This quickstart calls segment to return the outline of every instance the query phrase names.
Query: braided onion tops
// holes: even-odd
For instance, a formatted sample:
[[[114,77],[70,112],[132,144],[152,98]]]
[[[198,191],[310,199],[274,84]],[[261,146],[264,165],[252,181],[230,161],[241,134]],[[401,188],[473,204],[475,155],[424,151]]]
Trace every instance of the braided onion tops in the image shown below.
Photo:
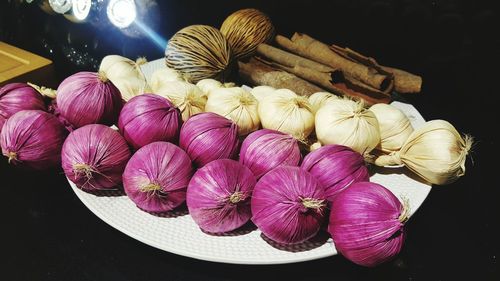
[[[228,42],[219,30],[210,26],[204,25],[191,25],[180,30],[170,39],[165,52],[166,65],[182,74],[185,79],[192,83],[196,83],[201,80],[207,78],[212,78],[223,81],[227,74],[229,66],[232,61],[232,53]]]
[[[223,23],[220,29],[223,35],[226,37],[230,44],[235,57],[239,59],[250,56],[254,53],[258,45],[270,41],[275,33],[275,29],[269,17],[257,9],[242,9],[231,14]]]

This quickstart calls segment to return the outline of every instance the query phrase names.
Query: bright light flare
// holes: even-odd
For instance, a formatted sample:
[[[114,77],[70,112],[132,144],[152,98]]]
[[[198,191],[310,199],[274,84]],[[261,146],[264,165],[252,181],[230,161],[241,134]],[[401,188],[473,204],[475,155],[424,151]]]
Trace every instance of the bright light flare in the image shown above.
[[[76,18],[81,21],[85,20],[89,14],[90,11],[92,6],[92,0],[72,0],[72,4],[73,13]]]
[[[129,26],[135,21],[137,15],[136,6],[134,0],[110,0],[107,9],[107,15],[109,19],[112,24],[119,28],[125,28]]]

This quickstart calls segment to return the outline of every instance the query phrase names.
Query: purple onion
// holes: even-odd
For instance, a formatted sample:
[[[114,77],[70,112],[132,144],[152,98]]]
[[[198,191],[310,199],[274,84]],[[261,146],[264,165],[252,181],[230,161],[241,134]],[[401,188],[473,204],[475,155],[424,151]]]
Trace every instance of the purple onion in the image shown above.
[[[63,146],[62,151],[62,167],[67,177],[81,189],[87,191],[92,191],[116,188],[122,181],[122,174],[131,154],[128,145],[122,136],[116,131],[106,126],[98,124],[90,124],[82,127],[70,133]]]
[[[325,217],[325,204],[326,198],[324,189],[311,174],[297,167],[285,166],[281,166],[271,171],[262,177],[256,185],[251,199],[252,220],[265,235],[274,241],[285,244],[299,243],[308,240],[317,234]]]
[[[301,158],[300,149],[297,140],[290,135],[278,131],[266,129],[262,129],[252,133],[243,141],[240,152],[240,162],[248,167],[258,179],[262,176],[273,169],[282,165],[297,166],[299,163]]]
[[[113,125],[117,120],[121,109],[123,105],[121,94],[111,81],[107,79],[103,73],[85,72],[79,72],[68,77],[58,86],[56,99],[57,105],[56,113],[66,125],[75,129],[90,124],[96,124]]]
[[[118,126],[125,139],[134,149],[138,149],[150,143],[158,141],[177,142],[179,135],[180,126],[182,121],[179,110],[174,107],[170,101],[160,96],[152,94],[145,94],[136,96],[129,100],[122,109],[119,117]]]
[[[237,153],[239,143],[238,136],[238,126],[230,120],[212,112],[207,112],[194,115],[185,122],[181,128],[180,135],[180,147],[185,150],[195,164],[200,167],[214,160],[221,159],[234,158]]]
[[[321,185],[325,187],[327,199],[332,202],[335,196],[348,187],[353,183],[363,181],[369,181],[370,176],[362,155],[346,146],[338,145],[326,145],[306,155],[300,167],[314,175]]]
[[[166,142],[154,142],[139,149],[132,157],[126,167],[123,178],[124,189],[130,199],[141,209],[149,212],[160,213],[172,210],[181,204],[186,200],[186,191],[192,172],[192,168],[191,161],[186,153],[181,149],[173,144]]]
[[[365,266],[375,266],[391,259],[399,253],[403,245],[404,239],[404,223],[408,220],[409,209],[407,203],[403,206],[397,198],[387,189],[379,184],[367,182],[359,182],[353,184],[335,198],[332,204],[329,227],[328,229],[333,238],[337,250],[348,259],[357,264]]]
[[[0,132],[3,125],[8,118],[14,114],[22,110],[41,110],[45,111],[46,109],[43,98],[35,89],[26,84],[22,83],[10,83],[0,88]]]
[[[220,159],[211,162],[198,170],[194,175],[189,184],[187,192],[187,205],[190,213],[194,221],[205,231],[215,233],[221,233],[231,231],[236,229],[248,222],[251,217],[250,198],[256,182],[254,175],[249,169],[236,161],[228,159]]]
[[[67,135],[67,131],[55,116],[46,112],[39,110],[24,110],[16,113],[7,120],[0,135],[0,143],[3,155],[9,158],[9,163],[18,164],[36,170],[41,170],[51,168],[60,164],[60,155],[63,142]]]

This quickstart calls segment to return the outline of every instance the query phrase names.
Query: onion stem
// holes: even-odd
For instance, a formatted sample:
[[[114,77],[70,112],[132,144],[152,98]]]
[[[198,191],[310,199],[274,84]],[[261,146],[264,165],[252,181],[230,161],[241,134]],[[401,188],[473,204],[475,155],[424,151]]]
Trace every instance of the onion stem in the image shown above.
[[[319,209],[325,206],[324,201],[325,200],[320,200],[313,198],[300,198],[301,202],[305,208],[312,209]]]
[[[243,193],[238,191],[231,194],[231,196],[229,198],[229,202],[233,204],[236,204],[242,200],[243,200]]]
[[[161,190],[161,186],[159,184],[155,183],[151,183],[144,185],[140,186],[140,191],[145,192],[153,192]]]
[[[17,153],[15,152],[8,152],[6,156],[8,157],[8,162],[10,165],[11,161],[16,161],[17,159]]]
[[[398,218],[399,221],[404,224],[407,222],[410,216],[410,208],[409,199],[405,198],[403,198],[402,210],[400,215]]]
[[[76,175],[80,175],[81,174],[85,175],[86,178],[90,180],[91,179],[93,178],[92,173],[95,171],[90,165],[82,163],[76,163],[78,164],[73,164],[73,170]]]
[[[101,82],[105,83],[109,81],[109,80],[107,76],[104,71],[99,71],[98,73],[98,77]]]

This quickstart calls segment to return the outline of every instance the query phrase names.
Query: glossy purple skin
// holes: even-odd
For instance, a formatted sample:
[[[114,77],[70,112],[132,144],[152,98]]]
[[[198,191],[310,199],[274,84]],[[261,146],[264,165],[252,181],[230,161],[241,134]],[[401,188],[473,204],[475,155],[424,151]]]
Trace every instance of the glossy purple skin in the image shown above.
[[[122,183],[122,174],[131,155],[129,148],[124,138],[116,131],[107,126],[96,124],[92,124],[81,127],[70,133],[63,146],[61,155],[62,161],[62,167],[67,177],[79,188],[86,191],[92,191],[117,188]],[[75,170],[75,165],[83,165],[91,166],[92,170],[90,178],[85,175],[81,171]]]
[[[42,95],[33,88],[27,84],[21,83],[10,83],[0,88],[0,131],[2,130],[2,126],[9,117],[18,112],[22,110],[41,110],[45,112],[46,108]]]
[[[252,133],[246,137],[242,144],[240,151],[240,156],[239,161],[250,169],[258,179],[265,174],[273,169],[282,165],[297,166],[301,159],[300,149],[296,139],[289,135],[281,132],[267,129],[262,129]]]
[[[323,204],[321,208],[306,208],[303,203],[303,199],[308,198],[317,200],[324,203],[326,200],[324,189],[311,174],[297,167],[285,166],[281,166],[271,171],[262,177],[257,183],[254,189],[251,202],[252,215],[252,220],[265,235],[278,243],[287,244],[301,243],[315,236],[318,232],[325,217],[325,205]]]
[[[44,170],[60,165],[60,159],[61,149],[68,132],[55,116],[46,112],[39,110],[24,110],[16,113],[9,118],[5,123],[2,131],[0,134],[0,143],[3,155],[7,157],[11,156],[10,163],[36,170]],[[15,157],[12,156],[14,152]]]
[[[239,146],[238,127],[234,122],[217,114],[209,112],[192,115],[183,125],[180,132],[180,147],[184,149],[196,166],[201,167],[214,160],[221,159],[231,159],[236,158]]]
[[[326,145],[305,156],[300,168],[309,172],[316,177],[320,184],[325,187],[327,199],[331,201],[341,192],[347,188],[353,183],[363,181],[369,181],[370,175],[362,155],[345,146],[339,145]]]
[[[404,242],[404,225],[399,219],[403,207],[399,200],[387,189],[379,184],[367,182],[359,182],[353,184],[347,189],[339,194],[334,200],[332,204],[328,231],[332,236],[337,250],[348,259],[357,264],[371,267],[390,260],[400,252]]]
[[[57,113],[60,118],[74,129],[90,124],[98,124],[111,125],[115,124],[123,105],[123,101],[119,91],[110,80],[103,82],[99,77],[98,73],[90,72],[79,72],[66,78],[58,87],[56,100],[57,104]]]
[[[252,172],[246,167],[234,160],[226,159],[221,159],[210,162],[195,173],[190,182],[187,191],[187,205],[191,216],[196,223],[205,231],[213,233],[222,233],[235,230],[249,221],[251,217],[250,199],[256,180]]]
[[[179,110],[175,108],[171,102],[160,96],[152,94],[143,94],[132,98],[125,104],[119,116],[118,127],[126,140],[134,149],[138,149],[148,144],[158,141],[165,141],[174,143],[178,141],[180,128],[182,123],[181,116]]]
[[[186,198],[186,190],[193,171],[191,161],[186,153],[181,149],[173,144],[166,142],[154,142],[141,148],[132,156],[125,169],[123,176],[123,181],[124,189],[129,198],[141,209],[149,212],[160,213],[172,210],[184,202]],[[157,185],[158,190],[144,190],[143,187],[151,184]]]

